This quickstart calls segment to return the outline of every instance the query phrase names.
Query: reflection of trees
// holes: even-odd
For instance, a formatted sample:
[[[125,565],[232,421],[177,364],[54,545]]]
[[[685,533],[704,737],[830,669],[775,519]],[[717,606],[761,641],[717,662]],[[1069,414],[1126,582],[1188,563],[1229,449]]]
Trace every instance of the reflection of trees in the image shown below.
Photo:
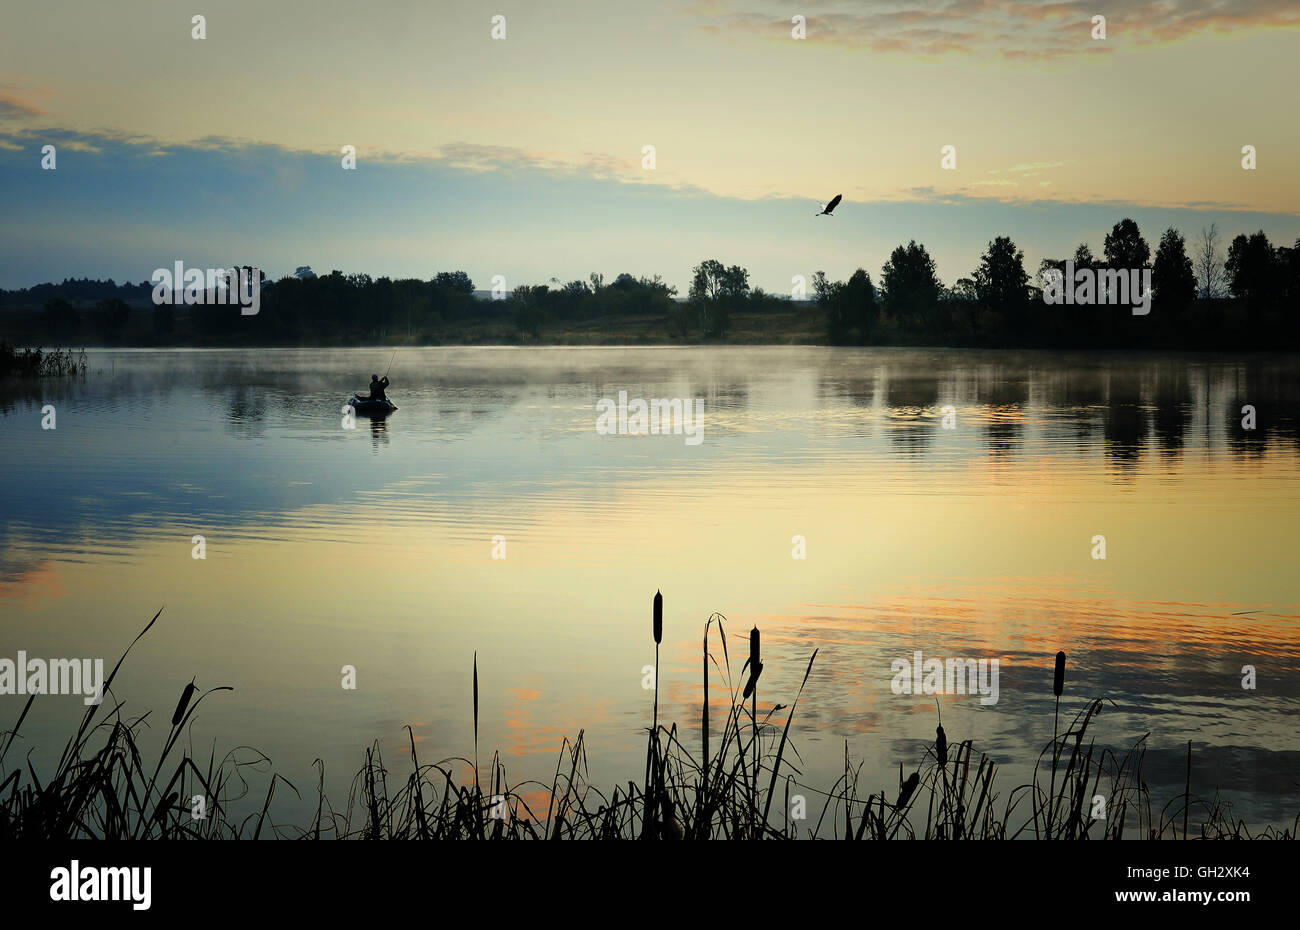
[[[1142,447],[1148,432],[1148,416],[1141,403],[1140,386],[1136,374],[1115,372],[1111,376],[1103,432],[1107,455],[1122,466],[1135,467],[1140,458]]]
[[[8,379],[0,383],[0,415],[7,417],[12,413],[18,413],[20,408],[29,409],[32,415],[39,418],[41,407],[46,404],[54,404],[56,408],[68,401],[83,394],[85,379],[78,377],[68,378],[19,379]]]
[[[874,369],[857,374],[848,374],[837,370],[833,372],[819,372],[815,394],[820,402],[832,404],[844,399],[854,407],[872,408],[879,394],[882,403],[884,403],[883,379],[879,370]]]
[[[928,366],[924,372],[913,369],[899,376],[887,377],[881,390],[882,398],[887,404],[891,421],[889,436],[896,449],[910,453],[921,453],[932,443],[934,430],[938,428],[938,421],[922,416],[928,410],[932,412],[937,407],[940,390],[939,366]]]
[[[1029,390],[1032,373],[1014,374],[1001,366],[992,368],[990,377],[980,379],[983,396],[980,400],[989,412],[989,419],[984,430],[985,438],[990,454],[1001,456],[1014,451],[1023,437],[1023,411],[1029,399]]]
[[[1105,417],[1100,413],[1106,404],[1105,386],[1101,375],[1097,370],[1086,369],[1078,372],[1067,371],[1065,375],[1054,384],[1055,390],[1043,398],[1046,402],[1063,408],[1071,413],[1070,421],[1076,442],[1088,442],[1101,424]]]
[[[735,383],[715,384],[703,389],[693,383],[684,399],[705,398],[705,410],[742,409],[749,407],[749,392],[747,384]],[[652,397],[673,396],[647,388],[640,396],[647,401]]]
[[[264,431],[267,402],[265,392],[258,389],[239,388],[229,402],[227,417],[227,422],[232,434],[239,438],[261,438]]]
[[[935,405],[939,396],[940,384],[937,366],[928,366],[929,370],[922,373],[910,372],[902,376],[891,374],[887,381],[884,391],[886,399],[890,407],[897,408],[924,409]]]
[[[1228,449],[1237,458],[1256,458],[1263,455],[1271,433],[1278,424],[1289,423],[1294,435],[1294,417],[1286,415],[1294,410],[1294,393],[1284,399],[1281,378],[1276,370],[1267,370],[1251,365],[1243,365],[1230,369],[1225,375],[1225,394],[1228,399],[1228,407],[1225,414],[1228,426]],[[1243,429],[1242,407],[1252,405],[1256,412],[1254,430]]]
[[[1157,378],[1155,390],[1155,408],[1152,419],[1155,436],[1162,453],[1167,456],[1176,456],[1182,452],[1184,436],[1192,418],[1192,400],[1187,367],[1183,363],[1161,364],[1157,370]]]
[[[1287,438],[1300,452],[1300,373],[1288,365],[1278,372],[1277,383],[1277,397],[1279,405],[1279,415],[1274,421],[1273,429],[1279,437]]]

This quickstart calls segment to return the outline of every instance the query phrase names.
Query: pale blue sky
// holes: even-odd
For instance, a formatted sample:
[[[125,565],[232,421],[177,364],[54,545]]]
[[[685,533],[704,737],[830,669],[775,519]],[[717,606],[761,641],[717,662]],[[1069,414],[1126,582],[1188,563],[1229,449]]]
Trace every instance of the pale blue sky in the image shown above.
[[[970,273],[991,236],[1009,233],[1024,249],[1030,271],[1044,255],[1064,255],[1085,240],[1099,253],[1105,232],[1121,217],[1134,216],[1152,245],[1165,225],[1174,225],[1190,235],[1214,220],[1227,235],[1264,228],[1275,241],[1293,242],[1300,234],[1300,218],[1290,215],[1189,208],[1137,207],[1120,203],[1006,203],[957,195],[917,194],[913,200],[872,203],[846,201],[831,218],[812,218],[817,206],[802,198],[751,200],[592,177],[580,171],[548,170],[528,162],[487,171],[430,162],[363,161],[356,171],[342,171],[336,158],[266,146],[156,149],[154,145],[46,133],[59,150],[57,170],[40,171],[37,140],[16,140],[17,148],[0,148],[0,192],[8,216],[0,231],[0,287],[13,288],[70,276],[141,280],[178,259],[200,268],[255,263],[275,277],[306,263],[316,269],[429,278],[438,270],[464,269],[485,289],[495,273],[505,275],[508,286],[605,273],[659,274],[685,291],[691,265],[711,257],[750,268],[752,284],[785,293],[793,275],[822,270],[840,279],[862,265],[875,277],[893,246],[914,236],[929,247],[947,284]]]

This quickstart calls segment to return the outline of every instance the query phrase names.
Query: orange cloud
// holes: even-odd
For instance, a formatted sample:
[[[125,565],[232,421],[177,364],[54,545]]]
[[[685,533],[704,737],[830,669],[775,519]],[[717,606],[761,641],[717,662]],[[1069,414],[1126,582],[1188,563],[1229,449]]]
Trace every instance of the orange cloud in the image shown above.
[[[4,91],[0,91],[0,120],[25,118],[45,115],[45,111],[11,93]]]

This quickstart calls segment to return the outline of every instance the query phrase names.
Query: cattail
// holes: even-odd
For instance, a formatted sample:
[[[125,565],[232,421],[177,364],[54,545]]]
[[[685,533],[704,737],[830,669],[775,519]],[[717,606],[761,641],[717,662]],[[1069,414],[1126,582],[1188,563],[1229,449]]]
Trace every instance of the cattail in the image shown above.
[[[472,686],[474,739],[475,755],[475,767],[476,789],[478,785],[479,771],[478,746],[479,740],[479,686],[477,668],[477,655],[475,649],[473,657],[473,681]]]
[[[759,724],[758,720],[756,686],[762,667],[760,656],[760,632],[755,624],[750,633],[750,655],[747,661],[750,669],[750,676],[743,693],[742,700],[753,698],[751,719],[753,728],[753,780],[750,787],[750,802],[753,818],[757,820],[758,808],[759,738]]]
[[[661,592],[657,591],[653,601],[653,635],[656,645],[660,644],[662,639],[662,626],[663,600]]]
[[[919,784],[919,773],[915,772],[908,777],[906,782],[901,785],[895,807],[901,809],[907,804]]]
[[[173,727],[179,725],[184,716],[190,700],[197,687],[192,679],[192,682],[186,685],[172,718],[171,723]]]
[[[1058,743],[1060,698],[1063,692],[1066,657],[1064,651],[1058,651],[1055,660],[1053,687],[1055,702],[1053,727],[1054,731],[1052,744],[1053,752],[1051,779],[1049,783],[1049,798],[1055,798],[1055,783],[1057,766],[1059,761],[1060,749]],[[1052,811],[1048,810],[1046,820],[1046,836],[1049,841],[1052,837]]]
[[[947,757],[947,741],[945,732],[941,724],[936,729],[937,734],[935,747],[939,765],[941,769],[946,765]]]

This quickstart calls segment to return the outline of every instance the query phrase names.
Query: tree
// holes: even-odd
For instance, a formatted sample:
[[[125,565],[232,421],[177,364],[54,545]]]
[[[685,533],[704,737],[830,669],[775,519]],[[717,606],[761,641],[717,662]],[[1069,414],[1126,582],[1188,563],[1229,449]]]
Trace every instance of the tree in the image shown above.
[[[474,308],[474,286],[472,280],[466,272],[462,271],[439,272],[430,283],[430,297],[431,315],[436,319],[461,319],[471,315]]]
[[[1152,269],[1152,288],[1155,292],[1154,305],[1163,312],[1184,313],[1190,305],[1196,294],[1196,280],[1191,259],[1186,255],[1184,238],[1171,226],[1163,234],[1159,243]]]
[[[433,283],[438,287],[454,292],[472,296],[474,289],[473,281],[465,271],[455,271],[453,272],[441,272],[437,273]]]
[[[1213,223],[1208,228],[1202,228],[1196,255],[1195,264],[1201,297],[1209,299],[1217,299],[1224,297],[1224,259],[1220,246],[1220,235],[1217,229],[1217,224]]]
[[[1150,256],[1149,246],[1143,238],[1135,221],[1125,218],[1115,225],[1110,233],[1105,238],[1103,251],[1107,265],[1114,269],[1139,269],[1147,266]]]
[[[522,285],[515,288],[511,296],[513,322],[523,336],[538,338],[544,317],[542,305],[548,290],[545,285],[538,286]]]
[[[812,282],[814,295],[814,303],[825,315],[827,339],[834,345],[844,345],[850,341],[850,324],[845,313],[845,302],[843,298],[844,285],[840,282],[833,282],[828,279],[824,271],[814,271]]]
[[[911,327],[916,335],[928,335],[937,328],[939,298],[942,288],[937,276],[935,263],[923,246],[913,240],[906,246],[898,246],[883,267],[881,279],[884,310],[904,328]]]
[[[1116,224],[1105,238],[1103,248],[1104,260],[1100,267],[1110,270],[1124,272],[1146,267],[1150,258],[1150,248],[1142,236],[1135,221],[1125,218]],[[1107,294],[1107,284],[1099,275],[1097,286],[1097,298],[1100,303],[1119,299],[1119,294]],[[1107,321],[1109,317],[1102,315],[1098,321]],[[1110,323],[1102,323],[1103,330],[1109,327]]]
[[[716,260],[705,260],[694,268],[692,274],[692,280],[688,293],[688,299],[693,302],[715,300],[720,296],[725,267]]]
[[[1035,275],[1033,285],[1037,290],[1039,296],[1049,285],[1054,274],[1062,275],[1061,281],[1064,282],[1065,261],[1060,259],[1043,258]]]
[[[1273,296],[1277,277],[1277,256],[1266,235],[1262,230],[1248,237],[1244,235],[1236,235],[1229,248],[1225,268],[1230,289],[1233,295],[1253,305],[1261,304]]]
[[[1300,238],[1298,238],[1292,247],[1279,247],[1276,251],[1280,276],[1280,297],[1286,306],[1293,306],[1300,301]]]
[[[76,309],[66,300],[62,298],[56,298],[44,304],[43,313],[46,326],[55,337],[61,339],[71,339],[79,333],[81,322],[80,316]]]
[[[867,344],[872,337],[877,326],[879,313],[876,291],[869,275],[863,268],[857,268],[845,285],[844,293],[850,325],[857,330],[856,344]]]
[[[395,322],[405,321],[408,340],[413,336],[416,327],[430,321],[433,306],[431,290],[420,279],[400,279],[394,282],[395,310],[396,308]]]
[[[1010,316],[1017,316],[1022,310],[1028,293],[1029,279],[1023,264],[1024,256],[1009,237],[997,237],[988,244],[988,250],[982,255],[979,267],[972,273],[976,296],[981,305],[987,308],[1001,311]]]
[[[824,313],[828,341],[836,345],[865,344],[875,328],[878,313],[875,289],[867,272],[859,267],[846,283],[829,281],[823,271],[816,271],[813,276],[814,304]]]
[[[721,293],[723,300],[727,302],[731,308],[737,307],[745,301],[749,294],[748,271],[741,266],[733,265],[723,270],[721,285]]]
[[[994,237],[981,257],[980,264],[972,273],[972,283],[975,296],[975,317],[970,325],[973,336],[977,331],[984,340],[1000,332],[1013,341],[1022,343],[1028,340],[1030,323],[1028,299],[1029,293],[1029,277],[1023,265],[1024,255],[1009,237]]]
[[[975,303],[978,299],[975,282],[970,278],[963,277],[958,279],[950,289],[948,295],[950,299],[965,303]],[[1044,262],[1049,261],[1044,258]]]
[[[155,306],[152,312],[152,325],[155,336],[165,338],[173,334],[175,326],[175,314],[173,308],[170,304],[161,304]]]
[[[724,336],[729,327],[731,309],[741,304],[748,295],[748,271],[735,264],[728,268],[716,260],[706,260],[694,268],[688,299],[703,338]]]
[[[106,298],[97,302],[94,318],[95,327],[103,338],[110,341],[116,340],[125,329],[130,317],[130,308],[121,298]]]

